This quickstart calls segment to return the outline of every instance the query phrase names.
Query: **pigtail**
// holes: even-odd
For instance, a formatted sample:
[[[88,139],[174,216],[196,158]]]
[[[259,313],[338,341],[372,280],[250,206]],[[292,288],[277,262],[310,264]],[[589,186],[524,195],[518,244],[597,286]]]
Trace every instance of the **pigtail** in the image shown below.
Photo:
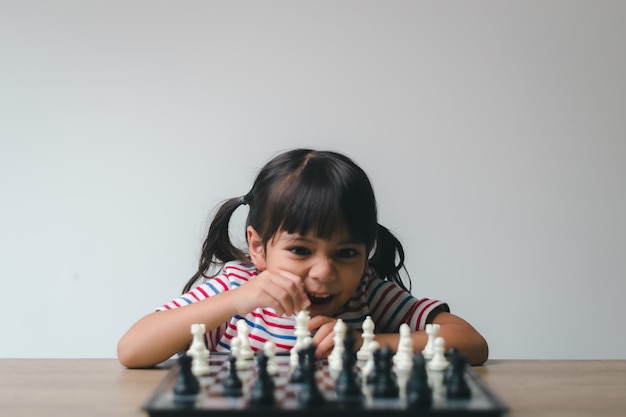
[[[247,257],[243,251],[232,244],[229,232],[229,226],[230,220],[235,210],[241,205],[246,203],[245,199],[241,197],[227,199],[218,209],[214,216],[209,228],[207,236],[203,243],[197,271],[188,281],[184,286],[183,293],[189,291],[200,278],[208,278],[207,273],[212,265],[222,265],[229,261],[235,260],[246,261]]]
[[[408,281],[408,287],[404,284],[403,279],[400,273],[403,270],[408,277],[408,273],[404,264],[405,256],[403,247],[400,241],[386,228],[378,223],[377,237],[375,250],[369,261],[369,265],[376,270],[377,274],[383,279],[394,282],[407,291],[411,292],[411,280]]]

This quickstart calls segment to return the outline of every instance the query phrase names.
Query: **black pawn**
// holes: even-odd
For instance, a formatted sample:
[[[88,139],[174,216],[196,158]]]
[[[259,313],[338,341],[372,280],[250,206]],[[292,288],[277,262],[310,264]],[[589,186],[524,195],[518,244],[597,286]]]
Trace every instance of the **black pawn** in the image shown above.
[[[380,372],[379,367],[380,363],[380,359],[381,349],[380,348],[376,349],[372,352],[373,358],[373,362],[374,366],[370,372],[367,376],[367,381],[366,381],[368,385],[372,385],[375,384],[378,378]]]
[[[343,403],[348,402],[352,403],[361,400],[363,396],[362,389],[357,377],[355,365],[357,361],[356,353],[354,350],[355,341],[354,336],[351,331],[348,331],[344,339],[344,350],[342,356],[342,368],[337,378],[335,389],[338,400]]]
[[[193,358],[183,353],[178,359],[179,369],[179,376],[177,382],[173,388],[174,397],[176,402],[186,402],[195,401],[195,397],[200,391],[200,385],[198,380],[191,370]]]
[[[420,350],[413,355],[413,364],[410,376],[407,382],[406,392],[408,405],[412,407],[429,407],[432,403],[432,389],[429,385],[425,359]]]
[[[238,375],[236,367],[236,357],[230,354],[228,358],[229,368],[228,366],[227,374],[223,381],[223,391],[225,396],[233,397],[237,397],[243,395],[243,384],[241,380]]]
[[[297,352],[298,357],[298,361],[297,365],[292,372],[290,376],[290,382],[295,383],[302,383],[305,377],[304,372],[305,364],[308,359],[307,354],[307,348],[300,348]]]
[[[301,389],[299,392],[299,402],[302,407],[308,407],[320,405],[324,403],[325,399],[317,384],[316,375],[315,346],[311,344],[303,350],[305,358],[302,363],[302,384]]]
[[[399,387],[393,371],[393,365],[392,361],[393,357],[393,352],[389,346],[384,346],[381,350],[379,361],[379,365],[378,376],[374,386],[373,396],[377,398],[395,398],[399,397]]]
[[[451,377],[454,370],[454,368],[452,365],[454,363],[455,359],[459,354],[459,352],[457,348],[452,347],[447,351],[446,355],[448,360],[450,364],[446,369],[443,379],[444,384],[447,384]]]
[[[471,391],[465,378],[465,371],[467,360],[465,356],[459,354],[455,357],[451,359],[450,366],[453,369],[447,382],[446,393],[446,397],[450,399],[466,399],[471,398]]]
[[[275,391],[275,386],[274,381],[267,369],[268,357],[262,352],[257,353],[257,378],[250,391],[250,400],[252,404],[259,405],[273,405],[275,401],[274,393]]]

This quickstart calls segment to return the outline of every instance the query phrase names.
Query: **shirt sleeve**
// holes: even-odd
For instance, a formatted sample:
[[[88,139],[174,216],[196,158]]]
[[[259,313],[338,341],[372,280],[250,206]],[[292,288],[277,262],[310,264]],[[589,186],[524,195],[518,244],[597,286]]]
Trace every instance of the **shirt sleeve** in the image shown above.
[[[203,283],[195,287],[189,291],[157,308],[157,311],[168,310],[188,305],[210,297],[214,295],[234,289],[256,276],[258,273],[251,265],[234,262],[228,262],[224,267],[222,272],[218,275],[208,279]]]
[[[420,330],[424,330],[426,325],[429,314],[438,308],[444,311],[449,311],[448,305],[444,302],[440,300],[428,298],[417,298],[393,282],[383,280],[373,274],[369,276],[365,286],[365,295],[372,317],[377,324],[377,329],[383,332],[398,332],[401,324],[407,323],[413,331]]]

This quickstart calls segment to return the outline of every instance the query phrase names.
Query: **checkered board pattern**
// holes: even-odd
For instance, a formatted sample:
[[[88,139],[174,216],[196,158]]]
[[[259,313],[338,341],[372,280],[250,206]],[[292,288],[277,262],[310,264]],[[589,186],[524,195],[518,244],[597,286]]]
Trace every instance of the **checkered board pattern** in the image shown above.
[[[471,393],[470,399],[447,399],[442,372],[428,371],[429,381],[433,391],[432,406],[416,409],[408,406],[403,388],[403,377],[399,375],[400,394],[398,398],[375,398],[367,385],[362,385],[363,399],[356,403],[345,404],[338,400],[335,391],[335,379],[331,376],[326,359],[318,361],[316,374],[317,384],[324,397],[323,403],[306,407],[302,406],[298,400],[300,385],[290,382],[289,355],[276,357],[279,367],[279,374],[273,377],[275,385],[275,401],[273,405],[254,405],[249,400],[249,392],[256,379],[255,365],[237,372],[243,383],[243,395],[236,397],[223,396],[223,381],[228,371],[228,355],[212,353],[209,359],[211,370],[208,375],[198,377],[201,388],[200,392],[191,402],[181,403],[176,401],[172,390],[179,377],[178,364],[174,365],[143,407],[150,417],[165,417],[200,416],[207,417],[230,416],[244,417],[251,416],[257,417],[261,414],[287,416],[321,416],[325,413],[336,415],[347,412],[378,416],[400,415],[408,417],[424,416],[504,416],[508,411],[507,407],[468,365],[465,374]],[[361,368],[357,365],[357,375]]]

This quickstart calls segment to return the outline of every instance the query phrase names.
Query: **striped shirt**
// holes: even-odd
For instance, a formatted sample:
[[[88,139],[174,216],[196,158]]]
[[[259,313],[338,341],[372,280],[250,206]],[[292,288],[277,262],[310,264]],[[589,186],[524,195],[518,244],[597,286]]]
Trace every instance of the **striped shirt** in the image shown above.
[[[336,317],[341,319],[353,329],[360,330],[361,325],[367,316],[371,316],[377,333],[397,333],[401,324],[407,323],[412,330],[424,330],[428,316],[437,306],[449,312],[448,305],[441,301],[425,298],[418,299],[394,283],[379,278],[373,269],[368,268],[352,296],[337,313]],[[295,316],[277,315],[272,308],[257,308],[244,316],[237,315],[217,328],[208,331],[205,336],[207,347],[212,351],[226,352],[230,350],[231,341],[237,334],[237,322],[243,318],[250,329],[248,337],[253,351],[262,351],[266,341],[271,340],[276,344],[276,352],[287,353],[294,347],[296,341],[295,330]],[[236,289],[255,277],[260,272],[251,264],[244,264],[234,261],[225,264],[220,274],[207,280],[181,296],[159,307],[158,311],[168,310],[185,306],[223,292]]]

